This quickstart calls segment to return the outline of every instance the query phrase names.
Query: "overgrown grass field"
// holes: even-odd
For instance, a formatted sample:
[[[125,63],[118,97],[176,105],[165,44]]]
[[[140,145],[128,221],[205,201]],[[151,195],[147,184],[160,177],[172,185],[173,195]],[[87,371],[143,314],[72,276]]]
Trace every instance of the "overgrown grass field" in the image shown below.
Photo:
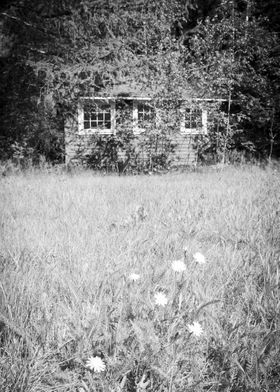
[[[156,391],[164,392],[241,391],[280,391],[280,178],[280,171],[253,167],[231,168],[224,170],[136,177],[98,176],[90,173],[64,174],[31,173],[2,177],[0,185],[0,340],[0,390],[4,392],[21,391],[133,392]]]

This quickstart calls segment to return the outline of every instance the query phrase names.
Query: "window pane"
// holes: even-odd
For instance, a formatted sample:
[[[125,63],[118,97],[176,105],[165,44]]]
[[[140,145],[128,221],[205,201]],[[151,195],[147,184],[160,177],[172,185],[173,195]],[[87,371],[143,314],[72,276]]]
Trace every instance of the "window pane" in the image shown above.
[[[105,127],[106,129],[110,129],[111,127],[111,122],[110,121],[106,121],[105,123]]]
[[[186,108],[185,113],[185,128],[190,129],[196,129],[202,127],[202,114],[201,110],[197,109],[194,109]]]
[[[152,119],[152,113],[148,112],[145,112],[143,117],[144,121],[148,121]]]
[[[90,122],[88,121],[84,121],[84,129],[90,129]]]
[[[197,128],[197,124],[194,117],[192,117],[190,123],[190,127],[188,128],[196,129]]]
[[[84,109],[84,129],[100,129],[104,128],[109,129],[111,128],[111,107],[110,102],[103,101],[97,100],[89,100],[85,102]]]
[[[188,107],[185,112],[185,128],[190,129],[188,128],[192,128],[191,123],[191,111]]]
[[[197,108],[194,112],[194,114],[196,121],[196,127],[198,128],[202,127],[202,111],[198,109]]]
[[[103,113],[98,113],[98,121],[99,123],[103,123],[104,118]]]
[[[96,112],[91,112],[90,116],[92,121],[97,121],[97,116]]]
[[[145,102],[139,102],[138,105],[138,119],[140,122],[143,121],[150,121],[153,119],[155,114],[154,109],[152,106]]]

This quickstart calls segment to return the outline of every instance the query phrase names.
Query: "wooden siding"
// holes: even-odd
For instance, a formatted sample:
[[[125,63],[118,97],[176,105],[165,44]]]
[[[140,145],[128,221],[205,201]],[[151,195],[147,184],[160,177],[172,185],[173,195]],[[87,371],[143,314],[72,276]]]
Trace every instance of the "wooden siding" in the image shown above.
[[[86,156],[92,155],[92,147],[96,139],[96,135],[83,135],[78,133],[78,120],[70,119],[66,122],[65,129],[65,160],[66,164],[74,163],[75,164],[81,164],[86,160]],[[172,140],[176,146],[174,151],[171,155],[173,165],[194,165],[197,160],[197,151],[194,145],[196,135],[186,134],[181,134],[178,129],[172,138]],[[163,153],[165,148],[159,136],[157,145],[151,147],[152,151],[148,151],[147,147],[141,149],[141,141],[137,146],[137,137],[135,143],[137,158],[137,162],[150,160],[151,152],[155,154],[155,149],[158,154]],[[125,150],[119,150],[118,157],[120,160],[125,160],[127,155]],[[102,138],[107,138],[111,135],[101,135]],[[139,142],[141,139],[141,134],[139,137]]]
[[[195,140],[194,141],[195,136],[190,134],[191,135],[183,135],[179,133],[174,136],[174,142],[175,142],[177,146],[174,153],[174,164],[183,165],[192,165],[196,164],[197,160],[197,151],[194,144]]]

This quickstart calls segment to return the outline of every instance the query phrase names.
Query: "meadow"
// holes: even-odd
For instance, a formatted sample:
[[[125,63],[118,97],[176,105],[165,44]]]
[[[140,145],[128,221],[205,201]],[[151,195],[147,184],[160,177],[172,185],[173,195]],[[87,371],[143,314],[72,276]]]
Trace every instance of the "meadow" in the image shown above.
[[[0,181],[0,389],[4,392],[143,392],[224,391],[229,392],[280,391],[280,171],[272,168],[262,169],[256,166],[227,167],[221,171],[207,169],[196,172],[146,176],[103,176],[87,172],[74,174],[37,172],[4,176]]]

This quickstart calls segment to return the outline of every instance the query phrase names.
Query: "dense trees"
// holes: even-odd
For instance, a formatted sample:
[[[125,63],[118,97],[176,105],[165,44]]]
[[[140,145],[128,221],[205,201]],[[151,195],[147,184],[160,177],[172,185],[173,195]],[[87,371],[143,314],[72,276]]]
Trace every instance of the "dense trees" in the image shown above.
[[[274,0],[267,0],[260,3],[253,0],[163,0],[155,1],[137,0],[133,2],[126,0],[39,1],[35,3],[29,0],[3,2],[1,6],[2,34],[1,61],[2,74],[1,81],[2,98],[1,133],[2,157],[8,157],[20,150],[24,154],[35,156],[43,155],[50,160],[63,158],[63,136],[62,129],[63,117],[74,109],[79,96],[121,80],[140,81],[142,85],[154,86],[155,90],[167,95],[175,94],[178,99],[187,84],[204,96],[217,96],[226,98],[231,109],[231,120],[227,123],[228,106],[224,108],[224,126],[214,128],[203,149],[215,149],[224,155],[225,151],[235,148],[245,149],[264,155],[279,154],[280,144],[279,124],[280,70],[280,42],[279,38],[280,20],[279,3]]]
[[[259,20],[252,16],[252,4],[249,12],[248,7],[240,11],[235,2],[223,2],[219,8],[220,14],[211,19],[207,19],[201,27],[200,34],[193,37],[192,41],[192,58],[198,66],[197,78],[204,90],[210,90],[213,94],[227,96],[232,109],[231,126],[227,131],[227,148],[243,148],[271,156],[279,147],[279,58],[278,48],[279,42],[279,36],[265,28],[263,19]]]

